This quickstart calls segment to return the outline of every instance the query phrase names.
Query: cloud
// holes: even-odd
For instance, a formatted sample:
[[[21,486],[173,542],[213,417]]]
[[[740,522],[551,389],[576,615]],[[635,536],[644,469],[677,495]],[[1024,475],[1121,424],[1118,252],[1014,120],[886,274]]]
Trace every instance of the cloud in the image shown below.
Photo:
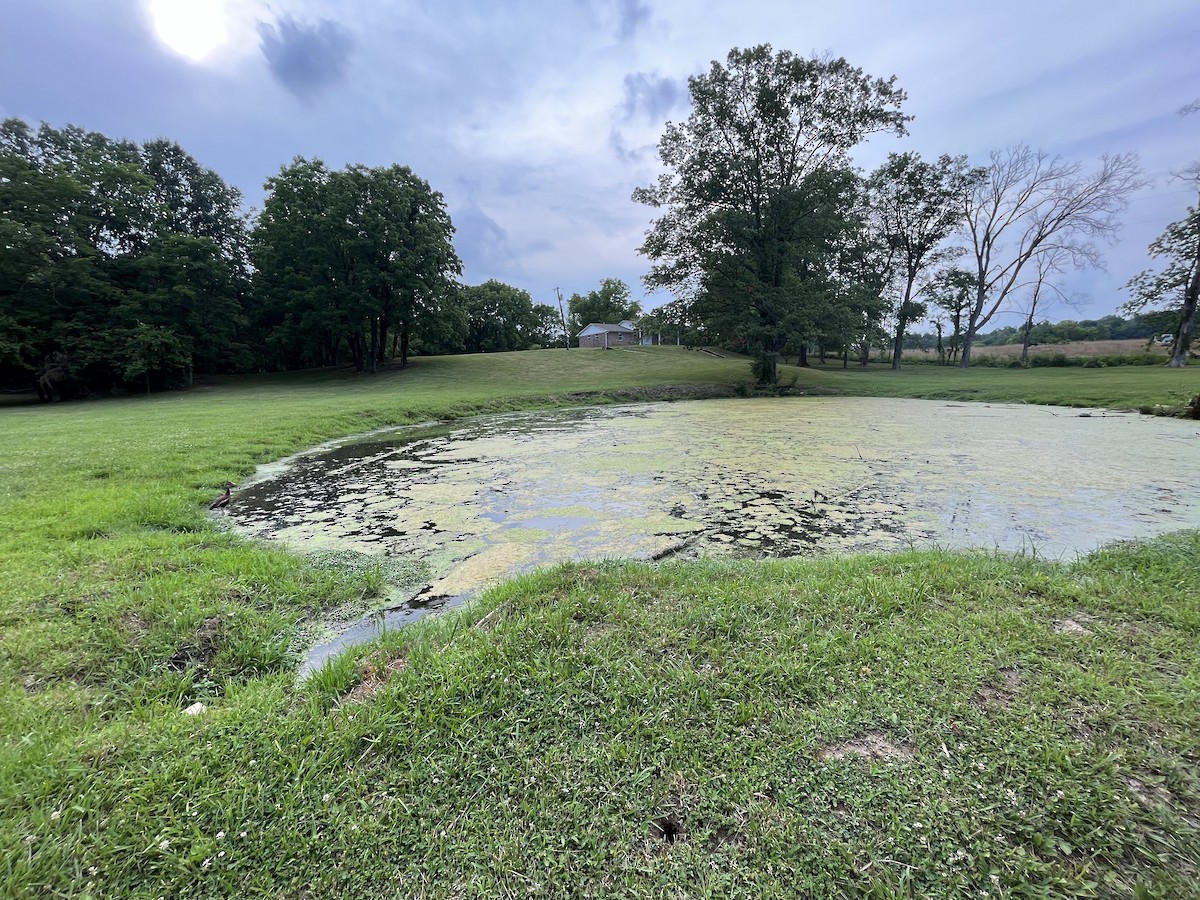
[[[625,75],[623,85],[623,98],[619,108],[625,121],[631,121],[640,116],[644,120],[655,123],[662,123],[671,111],[684,99],[686,92],[678,82],[655,73],[635,72]]]
[[[610,131],[608,142],[608,146],[621,161],[628,164],[642,164],[654,159],[656,145],[652,144],[636,145],[631,144],[624,134],[615,128]]]
[[[620,41],[628,41],[634,37],[639,27],[649,21],[652,10],[649,5],[638,0],[617,0],[618,25],[617,34]]]
[[[341,25],[330,19],[322,19],[311,25],[285,15],[275,23],[259,23],[260,47],[274,76],[291,92],[302,100],[310,101],[326,88],[343,77],[354,43],[348,31]]]
[[[472,197],[465,205],[453,213],[453,221],[456,227],[455,246],[464,264],[464,275],[466,281],[481,281],[491,277],[501,278],[519,275],[521,268],[511,247],[508,232],[482,209]]]

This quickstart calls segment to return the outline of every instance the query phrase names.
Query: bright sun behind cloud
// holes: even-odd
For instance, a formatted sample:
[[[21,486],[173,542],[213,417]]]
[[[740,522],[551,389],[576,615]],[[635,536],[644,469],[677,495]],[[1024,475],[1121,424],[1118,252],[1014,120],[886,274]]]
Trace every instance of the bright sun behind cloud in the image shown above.
[[[201,61],[227,39],[226,18],[223,0],[150,0],[148,6],[155,30],[160,40],[176,53],[194,61]]]

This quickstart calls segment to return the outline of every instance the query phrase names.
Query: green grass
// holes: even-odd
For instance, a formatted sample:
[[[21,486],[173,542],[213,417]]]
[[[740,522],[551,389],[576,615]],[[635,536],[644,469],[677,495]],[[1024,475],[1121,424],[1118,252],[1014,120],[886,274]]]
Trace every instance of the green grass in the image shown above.
[[[844,369],[832,365],[815,368],[809,380],[830,390],[861,396],[886,396],[1007,403],[1021,403],[1150,411],[1160,406],[1175,411],[1200,392],[1200,365],[1178,369],[1137,366],[1109,368],[1054,368],[1012,369],[978,367],[967,370],[933,365],[909,365],[895,371],[880,365]]]
[[[388,424],[525,407],[725,393],[748,378],[747,362],[665,348],[635,352],[554,351],[416,360],[411,370],[367,379],[329,372],[241,378],[185,394],[79,404],[7,407],[0,420],[0,896],[188,897],[269,896],[1200,896],[1200,790],[1199,535],[1178,535],[1141,547],[1113,547],[1075,564],[943,553],[768,563],[600,564],[545,571],[496,588],[470,609],[387,636],[296,688],[292,639],[323,610],[359,601],[379,583],[375,573],[307,562],[224,533],[203,509],[222,481],[319,441]],[[885,370],[801,372],[797,390],[1134,407],[1172,404],[1200,388],[1198,370]],[[182,709],[200,700],[208,711],[192,718]]]

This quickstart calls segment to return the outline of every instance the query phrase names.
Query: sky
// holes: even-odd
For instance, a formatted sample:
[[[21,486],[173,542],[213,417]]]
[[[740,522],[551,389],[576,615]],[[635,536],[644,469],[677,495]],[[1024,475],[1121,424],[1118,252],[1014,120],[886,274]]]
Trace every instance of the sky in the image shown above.
[[[1150,183],[1132,198],[1118,242],[1106,250],[1104,271],[1072,272],[1063,287],[1077,302],[1046,310],[1047,318],[1093,318],[1114,312],[1128,297],[1123,284],[1151,263],[1145,249],[1169,222],[1182,218],[1195,193],[1170,175],[1200,158],[1200,115],[1180,116],[1179,109],[1200,97],[1200,10],[1193,0],[1009,0],[982,4],[951,0],[790,0],[505,0],[0,0],[0,115],[60,127],[71,124],[138,142],[167,137],[243,192],[249,209],[262,206],[265,180],[297,156],[323,159],[329,166],[405,164],[445,197],[468,285],[494,278],[527,290],[538,303],[595,289],[604,278],[622,278],[647,310],[672,298],[664,293],[646,295],[640,280],[650,265],[637,251],[655,212],[630,200],[634,187],[651,184],[660,170],[656,150],[665,122],[688,116],[687,80],[736,48],[764,43],[804,56],[837,55],[875,77],[892,77],[908,93],[909,136],[874,137],[854,152],[855,164],[869,172],[891,152],[963,154],[983,165],[991,153],[1021,143],[1067,159],[1094,163],[1104,154],[1137,153]],[[996,318],[994,326],[1020,323],[1016,313]]]

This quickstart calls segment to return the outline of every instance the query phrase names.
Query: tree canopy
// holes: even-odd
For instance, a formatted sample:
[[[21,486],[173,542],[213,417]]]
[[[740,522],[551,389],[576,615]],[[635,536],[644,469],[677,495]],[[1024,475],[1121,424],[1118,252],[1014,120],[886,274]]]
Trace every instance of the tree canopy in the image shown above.
[[[337,364],[344,344],[357,371],[374,370],[387,354],[388,335],[392,335],[403,367],[414,338],[436,344],[459,344],[467,322],[453,301],[461,266],[452,243],[453,229],[442,196],[405,166],[373,168],[357,165],[331,172],[322,161],[298,157],[267,182],[268,195],[252,236],[257,294],[265,324],[278,351],[296,365]]]
[[[1150,244],[1150,256],[1165,263],[1159,270],[1144,270],[1127,284],[1132,296],[1124,308],[1131,312],[1140,312],[1159,307],[1172,314],[1172,331],[1175,335],[1169,365],[1176,367],[1186,366],[1197,319],[1197,310],[1200,299],[1200,204],[1190,206],[1183,218],[1171,224]]]
[[[577,293],[570,297],[568,308],[568,327],[572,337],[590,323],[601,323],[614,324],[626,320],[636,320],[641,314],[640,304],[632,300],[630,287],[623,280],[610,278],[602,280],[599,288],[582,295]]]
[[[467,322],[464,350],[471,352],[494,352],[530,349],[546,345],[559,338],[561,327],[558,311],[545,304],[534,304],[528,292],[495,280],[490,280],[480,285],[462,287],[459,297]]]
[[[242,299],[248,287],[245,226],[240,193],[171,142],[160,140],[141,146],[71,126],[59,130],[44,124],[36,132],[18,118],[0,123],[0,241],[5,249],[0,266],[0,375],[10,378],[32,373],[46,397],[89,388],[169,386],[188,382],[195,371],[212,372],[247,366],[250,348],[243,334]]]
[[[688,79],[693,111],[684,123],[667,123],[657,150],[666,170],[653,186],[636,189],[633,199],[663,211],[648,233],[640,251],[654,262],[645,282],[650,289],[667,288],[688,301],[727,338],[741,340],[757,355],[760,382],[775,381],[775,359],[790,338],[812,339],[819,330],[820,307],[832,298],[844,301],[849,295],[826,288],[837,274],[832,247],[852,229],[856,180],[848,167],[848,152],[864,138],[878,132],[904,133],[907,118],[899,110],[906,95],[890,80],[871,78],[842,59],[800,57],[763,45],[730,51],[724,65],[714,60],[708,72]]]

